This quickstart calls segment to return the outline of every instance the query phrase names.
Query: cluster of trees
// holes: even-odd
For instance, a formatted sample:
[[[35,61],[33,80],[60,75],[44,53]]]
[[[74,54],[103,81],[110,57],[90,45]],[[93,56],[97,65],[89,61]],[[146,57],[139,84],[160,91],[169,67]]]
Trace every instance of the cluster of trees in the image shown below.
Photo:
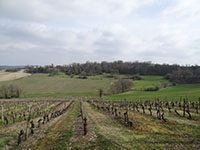
[[[26,71],[29,73],[51,73],[58,67],[56,67],[52,64],[53,65],[45,66],[28,66],[26,67]]]
[[[166,75],[165,74],[165,78],[174,83],[200,83],[200,68],[198,67],[192,66],[194,67],[186,68],[188,67],[182,68],[178,68],[178,70],[173,72]]]
[[[20,71],[20,68],[9,68],[4,71],[8,72],[16,72]]]
[[[168,73],[172,73],[172,72],[177,70],[180,66],[179,65],[157,64],[153,64],[150,62],[125,62],[121,61],[107,62],[104,61],[100,63],[94,62],[87,62],[82,64],[78,63],[74,63],[69,65],[65,65],[61,66],[62,65],[55,66],[51,65],[42,67],[43,66],[35,66],[37,67],[32,66],[26,67],[28,73],[51,73],[54,68],[58,68],[60,72],[63,72],[69,75],[79,75],[82,73],[86,73],[87,76],[95,75],[104,73],[119,74],[131,74],[150,75],[165,75]]]
[[[26,67],[28,73],[42,73],[63,72],[68,75],[78,75],[82,76],[86,79],[86,76],[96,75],[104,73],[110,73],[111,75],[116,74],[128,74],[132,75],[136,74],[145,75],[160,75],[164,76],[171,81],[179,83],[200,83],[199,74],[200,76],[200,66],[182,66],[174,64],[175,65],[163,64],[153,64],[150,62],[125,62],[121,61],[107,62],[104,61],[100,63],[94,62],[87,62],[82,64],[78,63],[74,63],[69,65],[65,65],[61,66],[61,65],[56,66],[52,65],[48,66],[43,66],[45,67],[39,66],[34,67],[32,66]],[[180,75],[180,71],[181,73],[183,75]],[[176,78],[173,77],[175,76]]]
[[[18,86],[12,84],[10,85],[2,85],[0,88],[0,98],[7,98],[5,99],[12,98],[19,98],[24,95],[24,92],[21,87],[20,89]]]

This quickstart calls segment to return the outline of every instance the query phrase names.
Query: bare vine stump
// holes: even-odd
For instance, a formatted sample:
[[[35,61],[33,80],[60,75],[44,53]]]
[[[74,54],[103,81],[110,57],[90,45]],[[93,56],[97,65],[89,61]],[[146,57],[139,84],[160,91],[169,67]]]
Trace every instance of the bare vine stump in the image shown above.
[[[39,119],[38,122],[38,128],[40,128],[40,126],[42,119]]]
[[[2,103],[1,108],[1,119],[3,122],[4,118],[4,108]]]
[[[29,123],[31,123],[31,128],[30,126],[31,132],[31,134],[34,134],[34,130],[32,130],[36,127],[35,126],[33,122],[33,120]]]
[[[162,112],[161,117],[164,122],[168,121],[164,118],[164,112]]]
[[[84,135],[88,134],[87,133],[87,119],[86,116],[83,120],[84,131]]]
[[[8,119],[5,115],[4,117],[4,120],[6,125],[8,125]]]
[[[175,107],[175,112],[179,117],[180,115]]]
[[[184,98],[183,110],[183,117],[185,117],[186,107],[186,102]]]
[[[152,108],[151,107],[148,109],[150,113],[150,116],[152,116]]]
[[[24,131],[22,130],[21,129],[18,135],[18,139],[17,144],[18,146],[21,142],[22,136],[24,135]]]

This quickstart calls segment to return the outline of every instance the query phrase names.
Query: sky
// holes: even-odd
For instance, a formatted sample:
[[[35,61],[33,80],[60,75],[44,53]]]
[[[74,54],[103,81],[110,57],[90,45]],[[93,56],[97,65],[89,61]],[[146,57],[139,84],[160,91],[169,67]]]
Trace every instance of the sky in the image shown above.
[[[154,63],[160,63],[188,65],[200,65],[200,0],[0,0],[0,65],[29,65],[70,64],[74,62],[83,63],[87,61],[94,62],[123,60],[124,61],[150,61]]]

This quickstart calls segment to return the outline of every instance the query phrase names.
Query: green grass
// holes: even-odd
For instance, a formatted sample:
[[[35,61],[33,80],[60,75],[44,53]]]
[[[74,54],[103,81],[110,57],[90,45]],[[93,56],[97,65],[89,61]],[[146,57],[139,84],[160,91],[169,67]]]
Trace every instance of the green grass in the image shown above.
[[[115,78],[108,78],[109,74],[105,74],[93,76],[89,76],[88,79],[79,79],[77,74],[72,79],[69,75],[61,74],[49,77],[48,74],[35,74],[31,76],[11,81],[0,82],[0,86],[5,84],[7,85],[12,84],[17,85],[23,88],[26,94],[26,97],[32,97],[30,98],[39,97],[73,97],[77,96],[88,97],[98,97],[98,89],[103,88],[105,93],[109,93],[109,88],[111,83],[118,79],[125,78],[130,78],[130,75],[115,75]],[[187,96],[190,100],[191,99],[197,100],[200,95],[200,84],[189,84],[173,86],[173,87],[162,88],[158,91],[149,92],[143,90],[151,87],[157,87],[155,86],[161,87],[162,83],[169,82],[161,76],[141,76],[142,80],[133,81],[134,85],[129,92],[115,95],[110,95],[105,97],[105,99],[120,100],[125,98],[131,100],[149,100],[158,98],[163,99],[168,99],[173,100],[178,99],[182,96],[183,97]]]
[[[58,95],[65,96],[72,96],[76,95],[83,96],[88,96],[88,95],[92,96],[96,96],[100,88],[108,89],[109,86],[111,82],[111,80],[107,79],[101,80],[81,79],[57,76],[53,77],[48,76],[48,74],[34,74],[34,75],[20,79],[12,81],[2,82],[0,82],[0,86],[3,85],[7,85],[12,84],[17,85],[24,89],[24,90],[28,97],[41,96],[60,96]]]
[[[163,76],[141,76],[142,78],[142,80],[139,80],[133,81],[134,87],[133,85],[132,90],[143,90],[147,88],[158,86],[162,86],[160,85],[164,82],[166,82],[168,81],[164,79]]]
[[[112,143],[112,141],[111,141],[108,139],[107,139],[103,136],[99,134],[97,134],[97,138],[95,142],[93,142],[89,148],[91,149],[106,150],[119,150],[120,148]],[[98,144],[98,148],[94,148],[97,147]]]
[[[64,93],[35,93],[27,94],[26,97],[31,98],[35,98],[35,97],[39,98],[48,97],[60,98],[64,98],[79,97],[98,97],[98,92],[68,92]]]
[[[6,146],[12,138],[12,136],[6,135],[0,135],[0,149]]]
[[[193,100],[197,100],[200,96],[200,84],[189,84],[185,85],[179,85],[162,89],[159,91],[145,92],[147,91],[133,91],[116,95],[109,96],[105,97],[106,99],[121,100],[125,98],[131,100],[150,100],[159,98],[163,100],[176,100],[180,98],[181,97],[188,97],[188,99]]]
[[[73,135],[73,121],[76,116],[79,115],[79,109],[80,105],[79,102],[75,102],[68,111],[66,115],[64,116],[51,127],[46,132],[46,136],[41,140],[34,146],[31,148],[34,149],[40,150],[47,149],[57,149],[61,150],[69,149],[71,142],[70,140]]]

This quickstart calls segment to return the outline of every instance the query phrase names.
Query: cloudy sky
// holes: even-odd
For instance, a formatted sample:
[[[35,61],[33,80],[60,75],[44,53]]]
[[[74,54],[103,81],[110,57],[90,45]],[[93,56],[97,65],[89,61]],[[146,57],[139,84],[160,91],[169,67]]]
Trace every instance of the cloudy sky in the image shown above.
[[[20,65],[35,64],[39,65],[52,64],[68,64],[73,62],[100,61],[112,61],[116,60],[131,61],[151,61],[155,63],[184,64],[200,64],[200,0],[0,0],[0,65]]]

